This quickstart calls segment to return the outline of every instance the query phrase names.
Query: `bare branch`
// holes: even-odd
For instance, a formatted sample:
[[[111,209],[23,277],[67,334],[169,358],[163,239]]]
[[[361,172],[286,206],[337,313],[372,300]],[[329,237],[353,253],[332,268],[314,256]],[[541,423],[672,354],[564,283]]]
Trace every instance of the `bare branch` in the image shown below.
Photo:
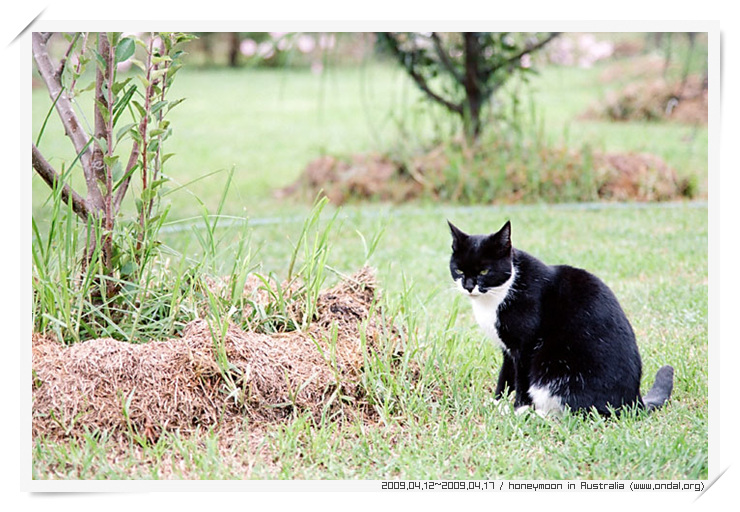
[[[86,181],[88,194],[87,203],[101,209],[103,204],[102,196],[98,188],[95,176],[91,168],[91,153],[88,149],[89,137],[80,123],[68,95],[64,91],[46,47],[50,34],[34,32],[32,36],[32,52],[39,72],[46,85],[50,96],[53,100],[57,98],[56,108],[67,135],[72,142],[75,149],[80,158]]]
[[[75,69],[76,75],[71,82],[68,88],[69,90],[74,92],[75,87],[77,79],[80,73],[82,66],[81,60],[85,53],[87,47],[87,43],[88,33],[84,33],[83,40],[81,45],[81,49]]]
[[[43,156],[33,142],[32,144],[32,163],[33,167],[42,178],[52,189],[58,186],[61,182],[61,178],[58,173],[48,162]],[[84,199],[78,194],[67,184],[63,184],[61,194],[64,201],[68,204],[71,198],[73,211],[81,218],[86,221],[88,216],[88,210]]]
[[[448,54],[444,49],[442,45],[441,41],[437,33],[434,32],[430,35],[434,43],[435,49],[440,60],[440,61],[447,70],[454,78],[458,83],[463,84],[463,77],[458,71],[450,60]]]
[[[520,59],[526,54],[530,53],[539,49],[546,45],[549,42],[556,37],[560,35],[560,32],[552,32],[542,40],[540,40],[533,44],[527,45],[519,52],[513,56],[506,60],[506,64],[509,65],[513,64]]]
[[[559,36],[560,32],[552,32],[547,37],[532,44],[526,45],[523,49],[513,56],[495,66],[488,66],[481,72],[489,75],[497,70],[505,67],[509,72],[516,67],[518,61],[525,55],[541,48],[553,39]],[[494,83],[485,85],[483,88],[484,94],[488,96],[494,94],[503,83],[502,80]]]
[[[413,63],[404,58],[393,35],[389,33],[382,33],[385,37],[389,48],[398,61],[402,64],[419,88],[432,100],[444,106],[449,110],[462,115],[463,110],[462,106],[451,102],[440,96],[431,90],[424,77],[418,72]]]
[[[76,33],[63,57],[60,61],[58,68],[55,74],[57,80],[60,80],[65,68],[66,63],[78,40],[81,33]]]

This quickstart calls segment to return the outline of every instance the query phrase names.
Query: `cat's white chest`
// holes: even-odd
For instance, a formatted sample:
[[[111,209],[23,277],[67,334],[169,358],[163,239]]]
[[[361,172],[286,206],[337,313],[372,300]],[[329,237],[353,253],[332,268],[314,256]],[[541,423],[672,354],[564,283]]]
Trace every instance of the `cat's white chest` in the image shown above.
[[[471,296],[471,301],[475,320],[487,336],[499,345],[502,349],[507,350],[507,348],[499,336],[498,327],[498,308],[504,300],[495,300],[499,297],[493,298],[483,294],[478,296]]]
[[[500,337],[498,329],[498,310],[509,294],[515,277],[515,272],[512,268],[512,273],[510,278],[505,283],[500,286],[489,290],[483,294],[477,292],[477,286],[472,293],[468,293],[472,306],[475,319],[486,335],[501,347],[503,350],[508,351],[508,349]]]

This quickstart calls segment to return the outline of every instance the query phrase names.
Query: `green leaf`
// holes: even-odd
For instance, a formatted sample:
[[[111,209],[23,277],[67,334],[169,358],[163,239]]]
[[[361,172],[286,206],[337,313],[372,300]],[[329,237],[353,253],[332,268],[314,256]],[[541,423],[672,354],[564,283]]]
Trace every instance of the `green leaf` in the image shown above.
[[[116,162],[118,162],[119,157],[118,155],[115,155],[111,156],[104,156],[104,162],[107,167],[111,167],[115,165]]]
[[[171,61],[171,58],[168,56],[153,56],[152,59],[152,63],[156,65]]]
[[[161,178],[151,182],[150,185],[151,189],[153,190],[160,186],[169,181],[169,178]]]
[[[168,112],[172,110],[175,107],[184,101],[185,101],[186,98],[179,98],[179,99],[171,101],[168,107]]]
[[[140,197],[143,202],[148,202],[152,200],[156,195],[156,191],[150,188],[145,188],[147,189],[142,190]]]
[[[154,114],[160,110],[169,103],[168,102],[167,100],[161,100],[163,101],[159,101],[152,106],[151,107],[151,114]]]
[[[106,154],[108,149],[107,142],[105,138],[106,137],[97,137],[99,138],[95,138],[95,140],[98,145],[103,153]]]
[[[144,144],[143,143],[143,139],[141,134],[138,129],[135,127],[131,129],[129,133],[132,139],[140,145]]]
[[[124,175],[116,182],[114,187],[113,189],[114,193],[122,183],[129,177],[139,168],[139,164],[138,163],[135,165]]]
[[[106,125],[110,117],[110,113],[106,105],[101,101],[97,99],[96,100],[96,105],[98,110],[104,119]]]
[[[124,89],[127,84],[132,80],[132,77],[128,77],[123,81],[114,83],[111,88],[112,92],[116,95],[118,95],[120,91]]]
[[[137,126],[133,123],[131,123],[124,126],[118,130],[116,137],[116,141],[119,142],[126,136],[129,134],[129,130],[135,126]]]
[[[137,75],[137,77],[145,88],[147,88],[150,86],[150,82],[148,81],[144,75]]]
[[[78,95],[84,92],[86,92],[94,89],[95,85],[95,82],[93,81],[83,88],[75,89],[75,94]]]
[[[132,57],[134,53],[135,49],[135,44],[132,38],[127,37],[121,40],[116,47],[115,54],[115,62],[118,63],[122,62]]]
[[[111,178],[113,183],[119,182],[123,174],[123,166],[116,155],[116,159],[113,163],[111,170]]]
[[[103,71],[107,70],[107,63],[104,57],[101,55],[95,50],[93,50],[97,61],[98,67]]]
[[[108,32],[107,35],[111,47],[115,47],[118,43],[120,37],[121,37],[122,33],[120,32]]]
[[[113,110],[114,114],[113,125],[115,126],[119,118],[124,111],[128,104],[131,100],[135,92],[136,88],[133,84],[124,94],[122,98],[118,101],[116,103]]]
[[[146,117],[147,114],[145,109],[144,108],[138,101],[134,100],[130,102],[135,106],[141,117]]]

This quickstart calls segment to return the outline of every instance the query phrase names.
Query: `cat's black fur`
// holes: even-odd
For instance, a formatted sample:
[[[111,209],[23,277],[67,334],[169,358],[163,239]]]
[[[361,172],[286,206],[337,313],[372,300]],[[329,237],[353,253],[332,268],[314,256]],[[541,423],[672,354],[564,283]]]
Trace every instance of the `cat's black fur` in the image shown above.
[[[466,294],[479,293],[483,295],[471,296],[474,306],[477,317],[493,318],[496,333],[487,333],[503,345],[504,359],[495,393],[496,399],[501,398],[507,388],[515,392],[515,407],[533,405],[538,410],[542,404],[559,404],[559,410],[585,411],[594,408],[604,416],[631,405],[653,409],[661,406],[669,399],[673,384],[673,367],[665,366],[659,370],[653,388],[643,398],[640,393],[641,361],[633,330],[614,294],[602,280],[584,270],[565,265],[550,266],[511,245],[511,226],[508,221],[498,232],[491,235],[468,235],[449,223],[453,239],[453,251],[450,263],[452,277]],[[496,307],[494,316],[484,308],[491,303]],[[504,299],[496,306],[500,299],[484,302],[497,293]],[[515,277],[508,283],[513,272]]]

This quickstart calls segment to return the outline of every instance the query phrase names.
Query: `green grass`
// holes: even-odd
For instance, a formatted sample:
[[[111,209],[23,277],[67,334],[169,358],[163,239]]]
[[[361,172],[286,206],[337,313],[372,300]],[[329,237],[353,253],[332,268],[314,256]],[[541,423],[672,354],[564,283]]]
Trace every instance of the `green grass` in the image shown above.
[[[370,374],[387,377],[380,388],[379,380],[368,383],[381,396],[389,390],[389,401],[379,424],[342,423],[318,426],[301,414],[285,424],[246,427],[260,441],[218,449],[218,433],[206,432],[192,438],[171,435],[146,448],[132,443],[113,462],[112,456],[122,450],[116,442],[92,437],[66,443],[35,441],[33,470],[37,478],[313,478],[414,479],[470,478],[669,479],[706,478],[708,469],[707,426],[707,211],[703,206],[581,209],[577,207],[550,208],[545,206],[513,208],[351,207],[339,211],[327,265],[346,273],[364,263],[364,251],[356,229],[370,234],[382,223],[386,231],[370,262],[379,269],[380,286],[390,311],[407,311],[418,328],[410,343],[422,370],[420,385],[411,388],[402,376],[392,375],[383,361],[375,362]],[[494,231],[506,218],[512,219],[514,243],[551,263],[565,262],[585,267],[602,277],[615,290],[636,331],[644,366],[643,390],[650,386],[659,365],[672,364],[676,369],[676,384],[671,405],[655,414],[608,421],[570,417],[561,420],[503,416],[490,403],[501,355],[476,326],[467,302],[452,290],[446,265],[449,251],[446,217],[471,231]],[[303,223],[286,221],[285,225],[256,225],[252,232],[253,243],[264,246],[261,260],[265,270],[284,271],[291,244],[285,238],[300,236]],[[414,283],[409,292],[402,281]]]
[[[120,443],[102,432],[61,443],[36,437],[31,452],[33,478],[130,479],[183,478],[192,479],[282,478],[287,479],[490,479],[494,478],[647,479],[707,478],[708,466],[708,314],[707,207],[695,204],[662,205],[464,207],[425,203],[400,205],[370,204],[324,209],[321,226],[337,215],[326,242],[329,253],[301,253],[302,258],[326,257],[325,286],[337,279],[333,271],[349,274],[367,261],[377,269],[385,308],[415,327],[406,352],[421,365],[420,383],[413,387],[382,360],[370,361],[366,386],[378,397],[380,420],[376,425],[348,422],[316,425],[301,413],[282,425],[244,425],[243,442],[224,447],[214,430],[190,436],[167,434],[154,444]],[[166,151],[177,153],[168,163],[167,172],[180,185],[221,170],[166,197],[173,211],[160,233],[163,261],[170,259],[170,271],[181,278],[190,267],[215,275],[239,275],[253,269],[285,279],[312,205],[273,200],[271,190],[292,182],[310,159],[323,154],[387,149],[397,143],[418,144],[442,122],[436,113],[431,120],[413,87],[400,72],[381,65],[362,67],[333,69],[323,77],[301,70],[182,70],[172,96],[189,98],[171,113],[174,132]],[[559,420],[503,415],[490,404],[502,355],[476,327],[468,304],[453,290],[447,267],[450,242],[446,218],[469,232],[493,232],[507,219],[512,220],[514,244],[551,264],[566,263],[591,270],[613,288],[636,330],[644,367],[642,389],[650,387],[658,367],[670,363],[677,369],[672,403],[659,413],[609,420],[569,417]],[[615,150],[650,151],[664,156],[684,174],[695,174],[706,186],[707,129],[664,124],[618,124],[577,121],[576,116],[605,91],[594,79],[598,70],[548,69],[532,83],[549,137]],[[59,167],[73,158],[53,115],[39,147]],[[33,214],[41,235],[50,229],[48,191],[36,176],[33,180]],[[235,171],[218,226],[198,227],[213,220],[192,197],[199,197],[210,212],[216,212],[230,169]],[[34,138],[51,103],[42,90],[33,91]],[[200,243],[194,233],[214,235],[211,242]],[[373,252],[368,249],[379,232],[383,234]],[[53,300],[64,310],[64,296]],[[177,296],[163,298],[175,305]]]
[[[173,215],[180,219],[199,214],[192,197],[194,193],[214,210],[228,170],[235,169],[234,179],[224,214],[248,215],[273,210],[273,189],[292,183],[310,160],[323,154],[361,152],[386,147],[397,138],[396,125],[402,121],[416,126],[430,124],[428,119],[413,121],[424,110],[416,100],[418,93],[400,71],[387,66],[369,64],[365,67],[332,69],[322,76],[313,75],[309,70],[237,69],[182,69],[170,93],[172,98],[187,98],[169,115],[174,133],[165,147],[176,155],[168,161],[167,174],[173,181],[171,189],[199,178],[197,184],[167,196],[173,204]],[[63,160],[68,163],[75,157],[54,112],[38,149],[51,157],[50,163],[60,168]],[[35,138],[52,103],[44,89],[33,91],[33,134]],[[34,214],[42,211],[42,202],[48,193],[43,182],[35,175],[33,181]],[[82,106],[89,106],[89,96],[79,99]]]
[[[173,204],[170,220],[200,215],[195,194],[214,212],[229,170],[234,169],[234,178],[224,210],[226,214],[244,216],[265,215],[275,210],[274,189],[293,183],[309,161],[323,154],[345,154],[419,146],[436,134],[447,134],[455,122],[419,98],[419,93],[402,72],[386,65],[370,63],[358,68],[330,68],[327,74],[319,77],[307,70],[241,69],[182,69],[170,97],[187,99],[170,113],[174,134],[167,142],[166,151],[176,155],[168,161],[166,173],[173,180],[169,187],[173,192],[165,198]],[[589,69],[550,67],[531,80],[531,91],[523,95],[524,104],[533,99],[547,139],[579,150],[585,142],[598,150],[648,152],[662,156],[683,177],[696,176],[700,194],[707,194],[708,128],[669,123],[615,123],[577,120],[579,116],[610,87],[598,81],[598,74],[606,64]],[[69,142],[65,140],[56,114],[52,114],[39,147],[58,168],[74,159]],[[37,135],[51,103],[44,89],[33,91],[33,137]],[[34,216],[42,218],[48,187],[34,174],[32,186]],[[291,210],[292,204],[280,204],[280,211]],[[303,206],[292,210],[296,213],[306,212]],[[188,188],[177,187],[198,180]],[[80,101],[83,106],[89,97],[82,96]]]

